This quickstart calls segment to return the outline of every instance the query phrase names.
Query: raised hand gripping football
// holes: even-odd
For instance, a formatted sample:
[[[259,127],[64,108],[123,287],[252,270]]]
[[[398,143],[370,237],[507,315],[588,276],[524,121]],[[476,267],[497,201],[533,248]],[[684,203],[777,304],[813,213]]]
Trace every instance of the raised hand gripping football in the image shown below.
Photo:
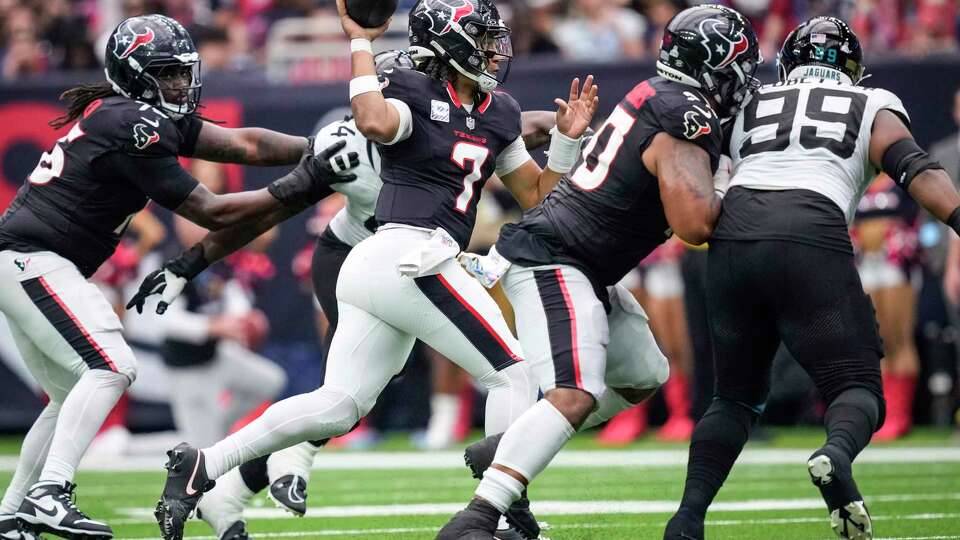
[[[599,103],[598,92],[598,86],[592,83],[594,79],[592,75],[588,75],[581,90],[579,77],[572,80],[570,91],[569,100],[565,101],[559,98],[554,101],[558,107],[556,125],[559,132],[571,138],[579,138],[590,125]]]
[[[346,0],[337,0],[336,5],[342,28],[346,36],[351,39],[367,39],[372,41],[385,33],[389,26],[392,18],[387,20],[383,25],[375,28],[365,28],[352,19],[347,12],[346,4]]]

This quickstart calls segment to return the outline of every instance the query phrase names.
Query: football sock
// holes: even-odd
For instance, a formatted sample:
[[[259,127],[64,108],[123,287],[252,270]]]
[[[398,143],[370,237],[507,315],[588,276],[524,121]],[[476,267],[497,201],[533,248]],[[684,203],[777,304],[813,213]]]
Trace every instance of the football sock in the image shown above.
[[[825,414],[824,420],[827,436],[825,447],[832,447],[836,450],[842,452],[849,462],[853,462],[856,457],[869,442],[879,420],[879,400],[875,394],[864,388],[855,387],[844,391],[830,404]]]
[[[585,420],[578,431],[582,432],[609,420],[619,413],[632,407],[635,405],[611,388],[608,387],[597,403],[597,407]]]
[[[276,452],[271,455],[267,462],[268,476],[271,483],[284,476],[290,474],[296,475],[309,481],[310,473],[318,447],[309,442],[305,442]]]
[[[695,427],[691,440],[685,487],[680,509],[686,510],[699,518],[703,519],[710,504],[722,485],[748,438],[752,427],[759,414],[747,406],[716,396],[707,411]]]
[[[245,462],[237,468],[244,484],[252,493],[258,493],[271,485],[267,471],[267,462],[272,454],[268,454]]]
[[[83,373],[69,393],[61,406],[46,462],[39,477],[39,481],[72,482],[79,462],[106,418],[130,383],[130,379],[126,375],[112,371],[97,369],[92,369]]]
[[[574,429],[566,418],[547,399],[538,402],[512,424],[504,434],[497,448],[493,463],[509,468],[519,473],[529,482],[540,473],[573,435]],[[489,474],[493,470],[492,466],[484,474],[478,494]]]
[[[243,518],[242,510],[254,496],[255,492],[251,490],[242,475],[240,467],[226,473],[218,479],[213,490],[205,494],[201,502],[201,509],[210,508],[218,511],[204,511],[202,517],[206,521],[212,526],[218,536],[222,536],[233,524],[237,520]]]
[[[484,474],[483,479],[475,492],[476,496],[481,497],[495,507],[502,513],[506,512],[512,503],[521,497],[524,489],[524,484],[509,474],[494,468],[490,468]]]
[[[203,449],[208,477],[214,480],[227,471],[251,459],[286,448],[305,441],[333,437],[347,432],[359,419],[359,412],[356,401],[348,394],[324,386],[312,392],[291,397],[273,404],[258,418],[243,428],[210,447]]]
[[[443,448],[449,445],[453,440],[453,432],[459,410],[459,395],[438,393],[433,394],[430,401],[431,407],[431,414],[425,434],[424,441],[427,448]]]
[[[27,491],[39,478],[40,472],[46,460],[55,429],[60,405],[51,401],[43,410],[28,432],[23,441],[15,472],[4,494],[0,507],[0,515],[7,515],[14,514],[18,509]]]
[[[518,363],[498,372],[493,372],[478,379],[488,390],[485,412],[485,431],[487,435],[502,433],[527,411],[536,400],[537,386],[534,382],[526,366],[522,363]]]

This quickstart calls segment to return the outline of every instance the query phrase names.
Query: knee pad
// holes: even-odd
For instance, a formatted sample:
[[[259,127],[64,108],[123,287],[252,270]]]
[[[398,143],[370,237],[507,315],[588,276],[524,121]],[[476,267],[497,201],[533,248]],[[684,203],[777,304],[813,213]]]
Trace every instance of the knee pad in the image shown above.
[[[760,411],[756,408],[746,404],[722,397],[716,396],[701,420],[694,434],[694,438],[700,437],[712,440],[726,440],[732,438],[746,440],[753,425],[760,416]],[[729,429],[731,422],[714,422],[710,420],[721,417],[726,418],[743,431],[735,432]]]
[[[608,318],[610,336],[607,351],[607,360],[604,382],[610,388],[654,389],[664,384],[669,376],[669,361],[660,349],[650,329],[647,316],[633,295],[618,285],[609,290],[612,308]]]

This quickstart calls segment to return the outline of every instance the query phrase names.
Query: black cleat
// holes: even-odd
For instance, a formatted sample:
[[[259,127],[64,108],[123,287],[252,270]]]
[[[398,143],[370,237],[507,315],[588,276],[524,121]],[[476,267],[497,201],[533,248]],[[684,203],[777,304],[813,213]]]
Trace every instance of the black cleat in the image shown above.
[[[525,540],[523,535],[516,530],[512,527],[509,527],[505,529],[498,529],[494,534],[494,540]]]
[[[527,496],[528,491],[524,490],[520,498],[512,504],[504,515],[508,523],[527,540],[534,540],[540,537],[541,528],[536,518],[530,510],[530,502]],[[499,443],[503,434],[492,435],[466,447],[464,454],[464,460],[466,465],[471,471],[474,478],[482,480],[483,474],[492,463]]]
[[[221,535],[219,540],[249,540],[249,536],[245,529],[245,523],[242,521],[236,521]]]
[[[814,485],[818,487],[830,513],[832,528],[839,538],[854,540],[869,540],[873,538],[872,521],[867,508],[852,476],[852,466],[842,455],[832,452],[826,447],[814,453],[808,461],[808,471]]]
[[[290,474],[283,476],[272,483],[268,495],[278,508],[285,510],[299,517],[303,517],[306,511],[307,483],[305,479],[299,476]]]
[[[75,484],[68,482],[38,482],[31,487],[17,511],[16,517],[19,521],[20,529],[28,531],[34,535],[46,532],[58,536],[70,539],[109,539],[113,537],[113,530],[105,523],[91,519],[77,508],[74,499]]]
[[[169,459],[165,466],[168,472],[163,492],[154,513],[162,535],[165,540],[182,540],[184,524],[193,513],[203,493],[213,488],[216,483],[207,477],[202,451],[182,442],[167,454]]]
[[[439,532],[435,540],[494,540],[496,531],[501,513],[487,501],[474,498],[465,509],[454,515],[451,519]]]
[[[0,540],[43,540],[42,536],[22,527],[19,521],[13,513],[6,515],[0,515]]]
[[[704,540],[704,524],[703,519],[696,517],[691,513],[681,509],[673,516],[667,524],[664,533],[663,540]]]

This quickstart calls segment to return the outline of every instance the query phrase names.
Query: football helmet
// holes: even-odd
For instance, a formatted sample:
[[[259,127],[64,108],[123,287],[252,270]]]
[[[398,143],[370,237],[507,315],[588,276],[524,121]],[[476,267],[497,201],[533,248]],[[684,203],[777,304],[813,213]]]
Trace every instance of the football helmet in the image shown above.
[[[509,63],[513,54],[509,28],[501,18],[497,9],[491,0],[419,0],[411,10],[409,20],[409,35],[412,55],[418,59],[432,56],[436,57],[463,75],[477,82],[481,92],[490,92],[505,81],[509,72]]]
[[[798,67],[810,65],[822,66],[836,70],[850,79],[850,83],[857,84],[864,78],[865,68],[862,62],[863,54],[859,40],[856,35],[845,22],[835,17],[821,16],[805,21],[789,33],[777,58],[780,81],[784,81]]]
[[[119,94],[132,99],[141,100],[158,106],[175,117],[194,113],[199,105],[201,87],[200,60],[197,50],[190,36],[181,24],[174,19],[161,15],[154,14],[129,18],[119,24],[108,39],[105,54],[105,78]]]
[[[718,114],[722,117],[734,116],[748,95],[760,85],[754,75],[762,59],[756,34],[751,25],[741,14],[732,9],[717,5],[701,5],[681,11],[668,23],[665,29],[656,66],[658,74],[670,80],[703,90],[719,106]]]

